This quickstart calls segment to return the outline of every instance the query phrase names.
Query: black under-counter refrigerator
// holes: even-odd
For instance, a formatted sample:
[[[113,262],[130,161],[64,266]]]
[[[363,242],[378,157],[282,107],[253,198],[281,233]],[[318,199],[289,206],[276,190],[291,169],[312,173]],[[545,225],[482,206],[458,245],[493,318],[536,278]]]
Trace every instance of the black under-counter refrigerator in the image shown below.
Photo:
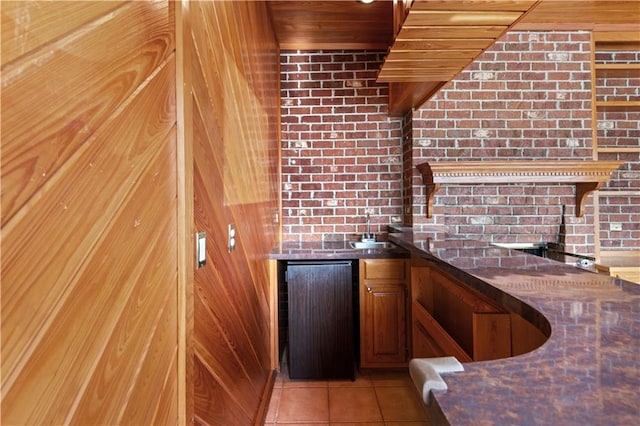
[[[354,378],[354,342],[352,270],[352,261],[288,261],[286,268],[286,279],[288,291],[288,355],[289,377],[293,379],[325,379]]]

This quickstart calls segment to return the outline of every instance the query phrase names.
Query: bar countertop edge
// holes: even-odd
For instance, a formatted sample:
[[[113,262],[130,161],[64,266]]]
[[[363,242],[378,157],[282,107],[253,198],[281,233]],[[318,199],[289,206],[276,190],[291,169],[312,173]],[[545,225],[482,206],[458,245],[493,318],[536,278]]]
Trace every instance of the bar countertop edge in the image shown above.
[[[640,285],[551,260],[495,246],[488,242],[469,240],[434,229],[395,228],[389,235],[389,240],[417,256],[434,262],[511,311],[518,313],[551,337],[541,346],[528,353],[505,359],[465,363],[465,372],[444,375],[449,390],[433,392],[431,412],[438,412],[444,422],[454,425],[591,425],[595,424],[630,425],[640,421]]]

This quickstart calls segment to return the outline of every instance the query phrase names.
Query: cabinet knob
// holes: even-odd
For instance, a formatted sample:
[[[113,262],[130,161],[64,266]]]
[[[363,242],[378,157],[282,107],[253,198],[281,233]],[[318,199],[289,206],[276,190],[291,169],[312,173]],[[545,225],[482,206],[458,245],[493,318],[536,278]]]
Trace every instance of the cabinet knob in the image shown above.
[[[365,287],[367,288],[367,292],[369,293],[373,292],[372,291],[371,287]]]

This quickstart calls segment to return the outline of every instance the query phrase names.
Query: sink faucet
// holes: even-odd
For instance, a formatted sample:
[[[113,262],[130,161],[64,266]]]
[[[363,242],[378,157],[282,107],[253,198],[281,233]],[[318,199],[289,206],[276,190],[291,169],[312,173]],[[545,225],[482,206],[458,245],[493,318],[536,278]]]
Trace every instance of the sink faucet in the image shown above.
[[[367,229],[366,233],[362,234],[361,241],[366,242],[375,242],[377,239],[375,235],[376,234],[371,233],[370,228],[370,215],[368,212],[366,215]]]

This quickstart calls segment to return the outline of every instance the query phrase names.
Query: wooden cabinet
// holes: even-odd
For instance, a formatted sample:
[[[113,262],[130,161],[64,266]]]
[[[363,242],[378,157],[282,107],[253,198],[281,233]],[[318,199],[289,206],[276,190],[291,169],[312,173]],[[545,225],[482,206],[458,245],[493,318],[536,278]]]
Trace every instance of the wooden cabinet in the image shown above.
[[[407,282],[409,263],[408,259],[360,259],[359,303],[360,309],[360,368],[397,367],[405,367],[407,363],[408,348],[407,335],[407,298],[408,291]]]
[[[512,356],[511,335],[511,319],[509,314],[483,296],[466,285],[459,279],[441,270],[431,262],[416,259],[416,265],[412,267],[411,289],[412,299],[412,358],[424,357],[455,356],[459,361],[488,360]]]

